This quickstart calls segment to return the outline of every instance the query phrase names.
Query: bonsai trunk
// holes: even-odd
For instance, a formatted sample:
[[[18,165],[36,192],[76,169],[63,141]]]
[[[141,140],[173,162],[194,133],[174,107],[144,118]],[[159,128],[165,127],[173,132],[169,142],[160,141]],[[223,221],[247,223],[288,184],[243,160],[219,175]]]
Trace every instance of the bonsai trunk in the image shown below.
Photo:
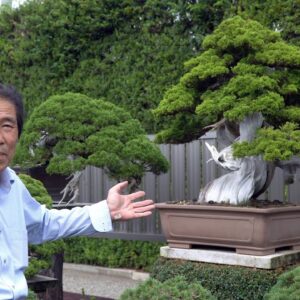
[[[269,185],[273,177],[275,165],[263,160],[261,156],[257,156],[245,157],[241,159],[235,159],[232,155],[232,149],[230,145],[217,154],[212,152],[215,162],[225,168],[232,170],[229,166],[234,166],[235,171],[233,171],[214,180],[207,184],[200,192],[198,202],[205,202],[212,201],[220,203],[224,202],[235,205],[240,204],[263,193]],[[263,116],[259,113],[255,113],[248,116],[239,124],[239,132],[240,136],[235,140],[241,141],[250,141],[254,139],[257,129],[263,126]]]

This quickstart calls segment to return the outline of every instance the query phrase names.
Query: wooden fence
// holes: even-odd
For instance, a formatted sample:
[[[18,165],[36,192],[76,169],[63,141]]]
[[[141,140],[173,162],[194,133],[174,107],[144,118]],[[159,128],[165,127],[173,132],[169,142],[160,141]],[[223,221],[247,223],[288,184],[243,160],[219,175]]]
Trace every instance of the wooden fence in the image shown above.
[[[212,132],[207,134],[199,140],[187,144],[169,145],[160,145],[161,151],[170,162],[171,167],[168,173],[156,176],[148,172],[143,178],[141,187],[146,193],[146,198],[152,199],[157,203],[176,200],[189,199],[197,199],[200,189],[207,183],[213,179],[225,173],[223,169],[217,166],[213,161],[207,162],[211,157],[209,152],[205,145],[205,141],[218,147],[215,137],[215,133]],[[118,222],[113,233],[103,234],[99,234],[99,236],[127,239],[152,240],[165,240],[161,231],[159,217],[156,211],[152,216],[144,219],[127,222]],[[105,198],[110,187],[114,185],[116,182],[109,180],[102,170],[94,167],[88,167],[82,177],[80,184],[80,193],[79,202],[88,202],[93,203]],[[282,170],[277,168],[271,186],[260,198],[274,200],[287,200],[294,203],[300,203],[300,191],[299,182],[292,185],[286,186],[284,184]]]

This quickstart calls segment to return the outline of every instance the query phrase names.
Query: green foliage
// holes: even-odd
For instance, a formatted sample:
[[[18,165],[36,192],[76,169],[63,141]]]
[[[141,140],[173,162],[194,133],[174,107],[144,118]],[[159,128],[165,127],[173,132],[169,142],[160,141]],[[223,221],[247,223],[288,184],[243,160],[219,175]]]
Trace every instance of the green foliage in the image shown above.
[[[292,123],[287,123],[278,129],[275,129],[272,127],[261,129],[258,132],[257,137],[253,143],[249,143],[245,142],[237,144],[234,147],[236,156],[239,157],[247,155],[257,155],[264,152],[263,158],[268,161],[274,161],[278,159],[283,160],[287,160],[293,155],[300,155],[300,132],[297,125]]]
[[[163,283],[157,280],[151,278],[144,283],[139,285],[136,289],[127,290],[120,296],[120,300],[154,300],[152,299],[161,300],[215,300],[216,298],[211,295],[209,291],[205,290],[200,284],[194,282],[192,283],[187,282],[183,276],[177,276],[168,280]]]
[[[269,293],[266,294],[264,298],[266,300],[284,300],[288,299],[291,300],[295,300],[299,299],[300,291],[300,267],[296,267],[296,268],[284,273],[280,276],[279,275],[278,282],[272,288]]]
[[[34,293],[35,292],[29,289],[27,298],[25,299],[28,300],[38,300],[38,296]]]
[[[50,261],[43,258],[41,258],[31,257],[29,263],[29,264],[25,271],[25,277],[27,278],[31,278],[42,270],[46,270],[46,269],[50,268]],[[32,251],[31,249],[30,251]]]
[[[65,240],[66,248],[65,246],[64,260],[67,262],[89,264],[107,267],[141,269],[147,271],[159,257],[159,250],[163,243],[155,242],[132,241],[122,240],[114,240],[102,238],[80,237],[75,238],[70,238]]]
[[[165,129],[158,133],[157,142],[185,142],[198,138],[211,128],[209,126],[225,118],[232,122],[238,123],[251,114],[259,112],[264,116],[266,126],[272,125],[272,129],[261,130],[258,139],[251,142],[235,145],[235,155],[242,156],[263,154],[267,160],[288,159],[293,155],[300,154],[297,146],[298,140],[291,141],[291,137],[298,137],[299,133],[297,126],[291,127],[288,122],[300,123],[300,108],[299,104],[300,90],[299,74],[300,70],[300,48],[290,45],[283,41],[278,32],[274,32],[255,21],[249,20],[237,16],[223,21],[214,31],[211,35],[206,36],[202,44],[204,51],[198,56],[186,62],[186,73],[182,76],[177,85],[168,90],[159,105],[154,111],[155,115],[165,122]],[[279,134],[282,129],[286,133]],[[273,140],[275,134],[279,137]],[[194,120],[189,122],[183,120]]]
[[[41,245],[30,245],[30,256],[29,265],[25,272],[26,278],[30,278],[36,274],[41,270],[51,268],[51,259],[53,254],[63,252],[64,248],[64,241],[60,240],[58,241],[48,242]],[[24,174],[19,174],[20,178],[33,197],[40,203],[47,206],[47,208],[51,208],[52,204],[52,200],[46,189],[41,181],[35,179],[28,175]]]
[[[66,175],[83,170],[86,166],[91,165],[104,169],[109,176],[117,180],[125,179],[130,180],[134,179],[138,184],[145,172],[152,172],[156,174],[167,171],[168,163],[156,145],[148,139],[144,130],[138,121],[134,119],[123,109],[101,99],[92,99],[84,95],[71,93],[60,95],[52,96],[36,108],[25,125],[16,156],[16,162],[24,166],[33,166],[37,164],[47,164],[47,172]]]
[[[220,23],[230,6],[230,0],[188,1],[169,0],[165,1],[155,0],[150,1],[124,0],[56,0],[33,0],[27,2],[16,10],[4,10],[0,12],[0,81],[15,84],[24,96],[29,116],[33,109],[52,95],[69,91],[82,93],[94,98],[104,97],[109,101],[126,108],[133,116],[141,122],[148,132],[153,132],[156,125],[150,110],[156,106],[164,91],[174,83],[182,74],[184,61],[195,54],[204,36]]]
[[[153,266],[151,273],[153,278],[163,282],[176,276],[184,276],[187,282],[196,282],[202,285],[206,289],[210,291],[217,299],[221,299],[240,300],[244,299],[251,300],[256,300],[263,299],[264,294],[270,290],[272,286],[276,283],[278,275],[282,273],[283,269],[273,270],[264,270],[234,266],[220,265],[204,263],[190,262],[170,259],[160,258]]]
[[[258,21],[264,25],[274,30],[280,31],[283,38],[296,45],[300,45],[299,32],[300,27],[299,26],[300,5],[298,1],[290,0],[263,0],[265,1],[257,0],[242,0],[238,1],[234,1],[231,7],[231,15],[239,14],[245,18],[249,18],[254,19]]]
[[[50,195],[48,193],[45,187],[41,181],[37,180],[26,174],[19,174],[19,176],[22,181],[26,187],[30,192],[31,196],[37,200],[40,204],[46,205],[47,208],[51,208],[52,204],[52,199]]]

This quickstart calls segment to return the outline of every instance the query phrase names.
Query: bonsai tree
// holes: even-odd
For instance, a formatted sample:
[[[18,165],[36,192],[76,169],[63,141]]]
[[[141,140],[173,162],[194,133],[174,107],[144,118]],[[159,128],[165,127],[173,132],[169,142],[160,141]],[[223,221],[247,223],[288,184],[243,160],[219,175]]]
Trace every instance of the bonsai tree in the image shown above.
[[[203,202],[213,201],[234,204],[242,203],[258,196],[266,190],[272,179],[275,167],[283,167],[286,183],[292,183],[296,169],[299,165],[300,143],[300,49],[283,41],[279,32],[271,31],[257,22],[236,16],[222,22],[213,33],[204,39],[201,53],[185,63],[186,72],[180,79],[178,84],[168,90],[154,113],[166,127],[156,135],[156,141],[172,143],[188,142],[199,138],[209,130],[217,130],[217,138],[224,148],[219,152],[215,147],[207,145],[215,162],[231,172],[212,181],[201,190],[198,201]]]
[[[101,99],[93,99],[81,94],[67,93],[63,95],[52,96],[35,109],[26,123],[17,151],[16,162],[25,167],[40,165],[46,165],[46,171],[50,174],[59,174],[72,176],[64,190],[63,198],[70,192],[72,196],[70,201],[75,199],[78,195],[78,184],[80,176],[86,166],[93,166],[101,168],[112,178],[118,181],[126,179],[132,183],[132,190],[140,183],[145,172],[152,172],[156,174],[167,171],[168,163],[156,145],[148,139],[145,132],[138,121],[132,118],[129,113],[113,104],[106,102]]]

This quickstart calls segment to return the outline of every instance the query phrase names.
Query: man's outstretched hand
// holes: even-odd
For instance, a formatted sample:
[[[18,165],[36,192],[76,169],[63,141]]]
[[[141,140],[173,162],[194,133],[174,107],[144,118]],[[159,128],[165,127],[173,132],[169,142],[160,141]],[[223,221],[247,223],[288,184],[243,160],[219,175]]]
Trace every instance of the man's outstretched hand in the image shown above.
[[[127,220],[151,215],[152,211],[155,207],[152,200],[146,200],[134,202],[135,200],[144,196],[145,194],[142,190],[131,194],[123,195],[122,192],[128,185],[127,181],[116,184],[110,189],[108,193],[107,201],[111,216],[112,220]]]

